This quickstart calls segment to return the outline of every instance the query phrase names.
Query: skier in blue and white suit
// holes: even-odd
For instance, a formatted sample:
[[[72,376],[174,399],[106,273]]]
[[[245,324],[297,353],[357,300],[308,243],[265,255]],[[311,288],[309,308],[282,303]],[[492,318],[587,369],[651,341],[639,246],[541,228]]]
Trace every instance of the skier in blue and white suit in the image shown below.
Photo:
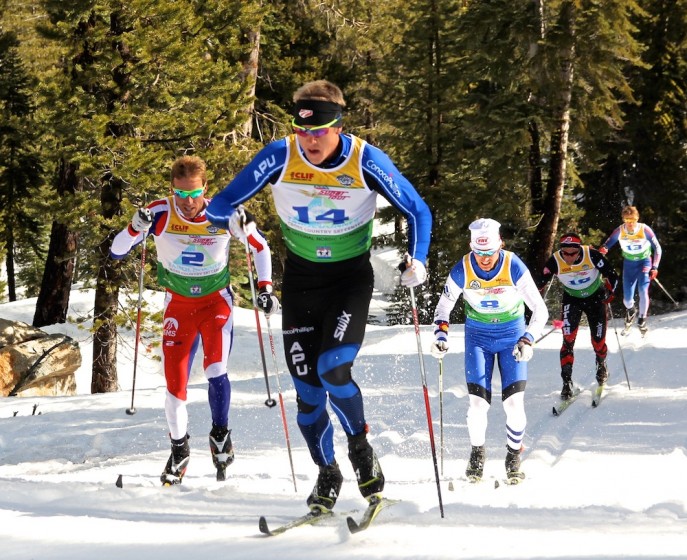
[[[471,252],[466,255],[452,268],[435,311],[435,341],[431,347],[432,354],[441,359],[448,349],[448,330],[450,314],[462,293],[465,303],[466,316],[465,329],[465,372],[469,396],[467,422],[472,451],[465,475],[473,482],[482,478],[484,464],[487,418],[492,396],[492,375],[497,358],[501,379],[503,407],[506,413],[506,427],[507,443],[506,468],[508,479],[513,483],[525,477],[520,470],[520,453],[526,425],[524,394],[527,378],[527,363],[533,356],[533,342],[540,334],[548,319],[548,311],[527,267],[516,254],[502,249],[499,222],[481,218],[470,224],[471,240]],[[525,303],[532,312],[529,324],[525,324]]]
[[[409,265],[401,275],[402,286],[417,286],[426,280],[425,264],[429,245],[432,220],[430,210],[411,184],[398,170],[385,153],[353,135],[342,133],[344,100],[341,90],[331,82],[319,80],[304,85],[294,93],[293,134],[269,144],[214,198],[207,212],[208,218],[217,225],[226,223],[237,207],[270,185],[287,250],[282,290],[282,325],[286,361],[297,391],[298,411],[297,421],[314,461],[319,467],[318,481],[307,501],[311,508],[331,509],[336,501],[343,479],[334,455],[333,428],[327,409],[328,402],[348,437],[348,453],[362,495],[370,500],[384,488],[384,477],[378,460],[368,441],[362,394],[352,377],[352,365],[363,342],[374,281],[370,252],[377,194],[385,198],[407,219]]]

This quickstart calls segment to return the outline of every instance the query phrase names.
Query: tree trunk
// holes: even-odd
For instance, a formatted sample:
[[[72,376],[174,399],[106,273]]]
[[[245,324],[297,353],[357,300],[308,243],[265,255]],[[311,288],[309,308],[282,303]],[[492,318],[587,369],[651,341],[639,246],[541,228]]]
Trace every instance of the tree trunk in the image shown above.
[[[91,392],[98,393],[118,391],[117,366],[116,354],[117,350],[117,328],[115,319],[118,306],[119,287],[121,282],[120,263],[109,257],[109,251],[115,232],[108,232],[103,238],[97,249],[99,263],[95,294],[94,315],[93,356]],[[108,219],[119,213],[121,207],[122,185],[118,179],[111,177],[106,177],[101,192],[102,216]]]
[[[541,141],[539,128],[536,122],[531,121],[528,126],[531,142],[528,157],[528,181],[532,206],[532,212],[536,215],[543,214],[544,210],[543,182],[542,173],[542,161],[540,143]]]
[[[245,32],[245,37],[247,42],[251,47],[247,58],[243,64],[243,71],[241,74],[241,80],[250,84],[250,89],[247,94],[251,98],[255,98],[256,85],[258,74],[260,43],[261,36],[259,28]],[[253,129],[253,121],[252,117],[254,109],[254,102],[246,108],[247,118],[243,126],[243,135],[247,138],[251,137]]]
[[[33,322],[33,327],[37,327],[66,322],[70,295],[74,274],[79,238],[77,233],[69,229],[67,225],[53,220],[51,231],[49,249],[45,264],[40,291],[37,299]],[[59,166],[57,179],[56,192],[58,197],[62,198],[67,194],[72,194],[76,192],[78,185],[77,168],[75,164],[62,159]]]
[[[535,241],[532,247],[535,279],[539,276],[554,248],[566,178],[567,152],[573,79],[574,35],[574,8],[569,1],[561,8],[561,26],[568,39],[565,45],[561,50],[560,63],[560,84],[557,104],[555,108],[554,119],[557,124],[551,135],[550,162],[549,174],[543,208],[544,212],[535,232]]]
[[[6,237],[6,271],[7,277],[8,297],[10,302],[16,301],[16,282],[14,266],[14,235],[10,229]]]

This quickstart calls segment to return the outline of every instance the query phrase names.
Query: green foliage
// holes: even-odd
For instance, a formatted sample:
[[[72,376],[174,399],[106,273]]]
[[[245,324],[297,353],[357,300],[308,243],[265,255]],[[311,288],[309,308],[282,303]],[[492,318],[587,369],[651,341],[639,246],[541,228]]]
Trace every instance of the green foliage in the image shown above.
[[[39,135],[37,166],[51,175],[61,157],[78,164],[79,192],[59,198],[47,190],[42,172],[33,178],[44,186],[21,195],[29,220],[41,216],[41,228],[55,219],[81,233],[78,264],[79,279],[92,283],[101,264],[96,248],[127,223],[135,208],[167,193],[169,164],[180,153],[198,154],[208,162],[210,195],[220,190],[264,144],[288,133],[293,91],[308,79],[327,78],[342,86],[348,102],[344,127],[384,149],[430,205],[434,218],[427,285],[417,291],[421,322],[429,322],[447,273],[468,249],[468,223],[482,215],[498,219],[507,248],[523,255],[541,241],[533,235],[543,216],[553,138],[560,132],[561,67],[572,45],[574,54],[568,150],[558,230],[577,229],[589,243],[599,243],[618,222],[620,208],[629,201],[638,205],[643,219],[657,231],[666,251],[660,277],[679,286],[683,266],[687,208],[685,191],[687,120],[685,116],[687,0],[673,2],[622,0],[554,0],[544,3],[529,2],[442,0],[366,2],[362,0],[302,1],[217,0],[182,2],[91,0],[47,0],[32,6],[9,0],[1,21],[21,39],[15,50],[31,77],[26,90],[35,113],[28,131]],[[285,249],[268,189],[246,204],[270,242],[274,257],[275,285],[279,289]],[[242,305],[251,306],[243,246],[231,243],[232,284]],[[20,247],[21,270],[38,268],[48,233],[38,227],[30,238],[37,243]],[[403,224],[395,211],[383,211],[379,217],[395,223],[395,234],[384,240],[404,251],[406,242]],[[123,286],[136,290],[137,260],[132,254],[122,265]],[[409,323],[407,290],[399,290],[394,321]],[[100,196],[115,184],[121,189],[109,214]],[[155,287],[154,254],[150,254],[146,286]],[[572,14],[572,33],[562,25],[562,14]],[[0,175],[8,164],[0,157]],[[260,57],[251,62],[257,44]],[[35,282],[36,274],[20,281]]]
[[[33,209],[32,199],[36,198],[37,191],[42,181],[42,172],[33,118],[35,107],[32,92],[36,84],[28,74],[18,52],[19,41],[14,33],[0,33],[0,221],[3,225],[0,233],[6,253],[10,299],[15,299],[16,266],[23,271],[23,277],[19,278],[20,282],[29,287],[28,295],[33,295],[31,289],[35,284],[27,284],[41,272],[43,251],[41,245],[45,238],[45,229]]]

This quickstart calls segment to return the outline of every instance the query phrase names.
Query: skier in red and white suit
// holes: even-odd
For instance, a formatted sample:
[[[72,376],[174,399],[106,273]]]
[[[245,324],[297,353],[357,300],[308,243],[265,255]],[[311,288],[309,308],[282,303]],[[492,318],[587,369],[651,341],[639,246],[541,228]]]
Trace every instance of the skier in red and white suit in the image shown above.
[[[229,288],[228,254],[231,234],[244,243],[246,233],[257,270],[260,307],[268,314],[278,310],[280,304],[272,294],[271,255],[268,245],[252,220],[246,220],[243,209],[237,210],[232,217],[228,231],[213,225],[206,218],[205,211],[210,200],[205,197],[207,186],[205,163],[199,158],[185,155],[174,162],[171,173],[171,196],[157,200],[135,213],[130,224],[116,236],[111,247],[111,258],[122,259],[150,233],[154,238],[158,261],[157,275],[159,284],[166,289],[162,341],[164,370],[167,387],[165,410],[172,442],[172,454],[162,476],[162,482],[168,484],[179,483],[185,472],[190,452],[188,442],[187,386],[194,356],[202,339],[204,356],[203,367],[209,383],[208,392],[212,421],[210,444],[219,480],[224,478],[225,470],[234,457],[228,426],[228,416],[231,392],[227,371],[227,364],[233,338],[232,295]]]

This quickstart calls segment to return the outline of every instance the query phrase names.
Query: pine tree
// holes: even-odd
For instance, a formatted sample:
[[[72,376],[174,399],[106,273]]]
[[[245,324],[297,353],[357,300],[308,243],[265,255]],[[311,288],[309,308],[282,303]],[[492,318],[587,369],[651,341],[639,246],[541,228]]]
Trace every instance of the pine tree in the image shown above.
[[[24,257],[24,264],[31,260],[31,253],[40,256],[41,223],[30,212],[31,201],[41,183],[41,166],[33,124],[34,104],[31,98],[32,84],[17,51],[19,41],[14,33],[0,31],[0,163],[0,221],[3,225],[2,238],[5,251],[5,261],[9,301],[15,301],[17,297],[15,264]]]
[[[176,3],[96,1],[75,1],[66,8],[63,2],[46,0],[43,4],[51,20],[41,30],[67,49],[61,80],[53,84],[52,123],[61,134],[61,153],[78,171],[80,189],[73,198],[74,204],[62,212],[70,226],[78,228],[85,265],[96,279],[92,392],[112,391],[118,387],[116,365],[118,295],[120,287],[127,280],[132,287],[137,277],[135,257],[123,263],[109,259],[109,248],[115,232],[124,226],[137,207],[169,192],[168,167],[179,153],[195,153],[207,160],[210,168],[224,158],[232,162],[233,132],[245,125],[249,86],[241,78],[244,69],[241,60],[247,49],[239,39],[237,27],[226,27],[221,46],[211,29],[227,5],[238,9],[244,2],[195,2],[182,11]]]
[[[585,223],[591,229],[599,231],[598,242],[602,241],[620,221],[620,211],[625,204],[638,206],[641,221],[649,224],[657,234],[664,249],[668,248],[670,257],[661,261],[661,278],[669,289],[681,283],[685,260],[685,242],[687,201],[684,186],[687,182],[687,154],[685,147],[687,136],[687,121],[685,114],[687,91],[684,86],[687,81],[687,1],[667,2],[657,0],[641,3],[644,11],[633,18],[637,38],[645,47],[642,57],[643,64],[626,69],[637,103],[626,106],[623,128],[598,138],[597,144],[605,153],[600,165],[582,176],[588,187],[583,203],[586,212]],[[663,298],[662,291],[654,289],[651,297]],[[620,256],[611,254],[612,261],[620,265]]]

